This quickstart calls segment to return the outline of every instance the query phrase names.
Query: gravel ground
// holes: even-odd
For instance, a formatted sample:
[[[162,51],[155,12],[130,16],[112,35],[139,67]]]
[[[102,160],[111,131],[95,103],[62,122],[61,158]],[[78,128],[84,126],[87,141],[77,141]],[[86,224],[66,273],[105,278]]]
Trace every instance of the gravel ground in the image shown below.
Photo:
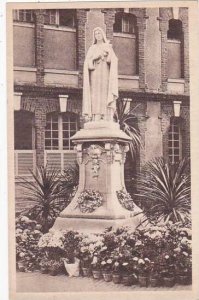
[[[17,292],[39,292],[43,293],[48,292],[96,292],[119,291],[164,291],[169,290],[174,291],[191,290],[191,286],[184,286],[176,285],[173,287],[168,289],[163,287],[159,288],[150,288],[152,287],[145,288],[141,288],[137,285],[135,286],[127,287],[121,284],[115,284],[112,282],[106,282],[103,280],[96,280],[92,278],[76,277],[69,278],[69,277],[65,275],[53,276],[47,274],[43,274],[35,272],[33,273],[29,273],[17,272]]]

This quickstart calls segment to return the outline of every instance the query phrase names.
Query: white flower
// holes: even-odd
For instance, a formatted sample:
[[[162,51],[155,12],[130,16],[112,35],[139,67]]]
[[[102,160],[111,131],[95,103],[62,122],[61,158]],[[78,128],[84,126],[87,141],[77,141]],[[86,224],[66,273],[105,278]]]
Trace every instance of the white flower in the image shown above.
[[[166,254],[165,259],[169,259],[169,255],[167,255]]]
[[[135,246],[143,245],[142,244],[142,242],[138,240],[135,244]]]
[[[147,258],[144,258],[145,261],[149,262],[151,261]]]
[[[115,266],[119,266],[119,262],[116,261],[114,264]]]
[[[128,265],[128,262],[125,262],[121,265],[126,266]]]
[[[133,258],[134,261],[138,261],[138,258],[136,257]]]
[[[101,248],[103,249],[101,250],[106,250],[108,248],[105,246]]]
[[[107,262],[103,261],[102,260],[101,265],[105,265],[106,263]]]
[[[187,244],[188,240],[186,237],[183,237],[181,240],[181,244]]]
[[[178,247],[173,250],[176,252],[180,252],[182,250]]]
[[[82,247],[80,248],[81,252],[84,252],[88,249],[86,247]]]
[[[111,258],[110,260],[109,258],[107,261],[108,264],[111,264],[112,262]]]
[[[138,262],[140,264],[145,264],[145,261],[143,259],[139,259]]]
[[[19,255],[22,259],[25,255],[22,251]]]
[[[98,261],[98,259],[95,255],[93,258],[92,264],[96,264]]]
[[[188,256],[188,253],[184,251],[182,253],[186,256]]]

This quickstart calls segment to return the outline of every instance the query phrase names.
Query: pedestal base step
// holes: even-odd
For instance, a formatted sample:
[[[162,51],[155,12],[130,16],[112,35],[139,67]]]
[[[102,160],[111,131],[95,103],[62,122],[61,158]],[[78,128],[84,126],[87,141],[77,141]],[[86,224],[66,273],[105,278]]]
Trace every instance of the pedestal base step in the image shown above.
[[[135,217],[123,219],[115,219],[111,220],[101,219],[71,218],[66,218],[58,217],[55,222],[53,229],[58,230],[72,230],[80,232],[91,233],[89,232],[95,233],[99,233],[103,232],[106,228],[108,228],[112,227],[113,230],[118,228],[119,227],[123,226],[127,226],[131,227],[132,230],[136,229],[140,222],[140,218]]]

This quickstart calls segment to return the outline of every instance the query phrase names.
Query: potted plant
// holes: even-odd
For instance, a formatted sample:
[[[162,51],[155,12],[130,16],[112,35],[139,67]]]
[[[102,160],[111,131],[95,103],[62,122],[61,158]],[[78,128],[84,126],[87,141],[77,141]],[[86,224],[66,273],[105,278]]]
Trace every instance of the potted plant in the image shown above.
[[[83,276],[88,277],[90,277],[92,273],[91,270],[91,261],[92,261],[89,251],[86,251],[86,254],[85,252],[82,256],[81,254],[81,258],[80,262],[81,268],[83,275]]]
[[[121,265],[119,261],[115,261],[113,265],[112,266],[112,279],[115,284],[119,284],[120,283],[122,278],[121,273]]]
[[[142,259],[141,257],[138,261],[138,265],[139,279],[139,283],[140,287],[147,287],[149,282],[148,283],[149,279],[150,264],[150,260],[148,258]]]
[[[169,260],[167,265],[166,263],[165,266],[162,270],[161,272],[162,282],[165,287],[173,287],[175,284],[175,272],[174,265],[170,264],[169,265]],[[166,256],[168,256],[167,254]]]
[[[101,279],[102,277],[101,267],[101,263],[99,258],[96,254],[95,256],[94,254],[93,259],[91,264],[93,277],[95,279]]]
[[[39,264],[41,273],[46,274],[49,272],[50,266],[49,259],[45,257],[41,259]]]
[[[63,263],[61,260],[51,260],[49,263],[50,267],[49,268],[49,273],[51,276],[55,276],[59,273],[60,273]]]
[[[112,279],[112,266],[113,262],[111,258],[110,258],[106,260],[103,260],[101,263],[101,265],[102,273],[103,277],[106,282],[110,282]]]
[[[190,283],[191,277],[191,260],[190,256],[187,252],[183,251],[184,252],[180,252],[177,258],[176,271],[177,278],[176,279],[178,283],[182,285],[186,285]]]
[[[62,260],[63,260],[66,271],[69,277],[78,277],[80,273],[80,260],[76,257],[72,258],[74,259],[62,258]]]
[[[23,259],[22,261],[22,259],[18,261],[17,264],[17,269],[21,272],[25,272],[25,260]]]
[[[130,286],[134,284],[135,284],[135,283],[137,279],[137,275],[134,270],[134,265],[133,260],[129,259],[128,260],[126,259],[122,264],[122,283],[126,286]]]
[[[155,262],[152,262],[151,265],[150,280],[150,285],[153,287],[158,287],[160,284],[160,272],[158,262],[156,265]]]
[[[79,276],[80,272],[80,253],[79,249],[80,237],[78,233],[73,231],[69,231],[65,233],[63,239],[64,250],[64,254],[62,258],[66,270],[69,277],[75,276],[75,277]]]

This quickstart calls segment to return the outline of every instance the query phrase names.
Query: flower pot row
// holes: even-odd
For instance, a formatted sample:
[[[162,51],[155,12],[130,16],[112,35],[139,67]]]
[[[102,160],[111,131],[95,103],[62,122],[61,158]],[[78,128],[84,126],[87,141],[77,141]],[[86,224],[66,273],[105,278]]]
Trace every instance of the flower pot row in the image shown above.
[[[121,274],[104,271],[98,270],[91,270],[91,268],[84,268],[86,267],[82,268],[82,275],[85,277],[92,277],[95,279],[102,279],[106,282],[108,282],[112,281],[116,284],[122,284],[126,286],[137,285],[141,287],[147,287],[149,286],[154,287],[158,287],[163,286],[168,288],[172,287],[176,284],[185,285],[191,284],[191,279],[189,275],[182,275],[182,274],[175,276],[170,277],[165,276],[161,277],[161,276],[157,277],[141,275],[137,276],[137,277],[133,274]]]

